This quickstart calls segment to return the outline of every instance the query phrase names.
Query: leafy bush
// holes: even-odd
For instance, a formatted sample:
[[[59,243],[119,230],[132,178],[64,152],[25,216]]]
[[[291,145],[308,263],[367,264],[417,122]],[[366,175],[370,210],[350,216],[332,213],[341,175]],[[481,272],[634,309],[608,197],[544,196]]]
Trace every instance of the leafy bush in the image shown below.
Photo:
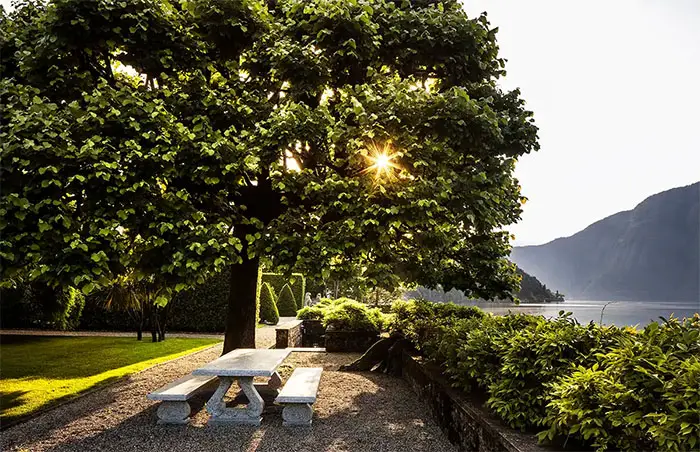
[[[551,386],[552,393],[546,421],[550,429],[540,434],[540,438],[552,439],[558,435],[565,435],[591,442],[600,452],[609,449],[635,450],[650,449],[677,451],[695,449],[700,443],[700,347],[700,318],[697,314],[694,318],[681,321],[673,318],[663,324],[651,323],[640,334],[627,334],[612,350],[596,355],[596,362],[589,367],[581,366]]]
[[[72,330],[79,326],[85,303],[85,297],[82,292],[72,287],[68,287],[64,289],[56,289],[37,282],[29,284],[19,283],[15,288],[3,288],[0,292],[0,317],[2,328],[43,328],[63,330]]]
[[[279,315],[287,317],[290,316],[296,316],[297,312],[297,306],[291,289],[289,285],[285,284],[279,293],[277,300],[277,306],[279,311]]]
[[[381,332],[383,325],[383,315],[379,309],[375,308],[369,308],[366,304],[352,300],[348,300],[330,305],[327,309],[323,320],[324,326],[328,329],[336,331],[354,331]]]
[[[277,306],[275,293],[269,283],[264,283],[261,288],[260,299],[260,322],[272,325],[276,325],[279,321],[279,314]]]
[[[515,332],[502,343],[500,368],[488,387],[490,396],[487,405],[491,408],[511,427],[521,428],[538,427],[544,425],[545,409],[549,399],[548,385],[570,372],[571,365],[591,365],[595,360],[594,354],[607,351],[608,347],[614,343],[614,338],[617,328],[603,329],[593,324],[582,326],[568,316],[560,314],[558,318],[549,320],[539,317],[527,327]]]
[[[357,331],[380,332],[388,326],[389,315],[384,314],[377,308],[370,308],[366,304],[347,298],[333,299],[321,299],[316,305],[309,307],[305,307],[298,312],[297,318],[304,320],[322,320],[325,327],[337,331]]]
[[[700,443],[700,315],[682,322],[672,318],[662,324],[652,323],[640,333],[631,328],[601,327],[594,324],[581,325],[562,312],[557,319],[548,320],[540,316],[526,315],[497,316],[474,312],[472,308],[413,301],[395,303],[392,309],[396,317],[392,326],[410,340],[429,359],[441,365],[455,387],[468,391],[478,387],[489,395],[487,405],[508,425],[522,429],[545,428],[538,436],[541,441],[559,443],[573,442],[576,447],[594,447],[601,451],[611,448],[625,450],[692,450]]]
[[[297,312],[297,319],[304,320],[323,320],[325,315],[325,311],[322,307],[314,306],[306,306]]]

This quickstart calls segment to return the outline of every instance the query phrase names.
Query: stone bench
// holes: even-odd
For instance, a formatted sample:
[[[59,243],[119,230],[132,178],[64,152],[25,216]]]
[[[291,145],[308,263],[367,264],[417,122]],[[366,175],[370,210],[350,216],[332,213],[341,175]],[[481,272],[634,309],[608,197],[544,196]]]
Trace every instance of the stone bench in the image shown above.
[[[206,387],[213,388],[218,379],[216,376],[197,376],[190,374],[172,382],[147,395],[147,399],[162,402],[157,410],[158,420],[158,424],[185,424],[189,423],[189,417],[191,410],[188,400],[198,391]]]
[[[275,402],[284,405],[282,413],[283,421],[283,425],[288,426],[307,426],[311,425],[313,413],[312,404],[316,402],[322,368],[296,368],[275,400]]]

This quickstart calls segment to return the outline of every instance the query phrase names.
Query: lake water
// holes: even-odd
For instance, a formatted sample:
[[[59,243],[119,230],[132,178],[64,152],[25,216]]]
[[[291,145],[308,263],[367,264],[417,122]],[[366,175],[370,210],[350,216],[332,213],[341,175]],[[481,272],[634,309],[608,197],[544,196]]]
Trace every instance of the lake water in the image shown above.
[[[617,326],[634,325],[642,327],[653,321],[660,321],[659,316],[667,318],[673,313],[677,318],[691,317],[700,310],[700,302],[653,302],[631,301],[618,301],[608,304],[603,313],[603,324],[613,324]],[[583,324],[593,321],[597,323],[601,320],[601,311],[608,301],[571,301],[555,303],[545,303],[539,304],[523,303],[519,305],[500,303],[477,302],[472,304],[495,314],[521,313],[541,315],[548,317],[556,317],[559,311],[572,312],[573,317]]]

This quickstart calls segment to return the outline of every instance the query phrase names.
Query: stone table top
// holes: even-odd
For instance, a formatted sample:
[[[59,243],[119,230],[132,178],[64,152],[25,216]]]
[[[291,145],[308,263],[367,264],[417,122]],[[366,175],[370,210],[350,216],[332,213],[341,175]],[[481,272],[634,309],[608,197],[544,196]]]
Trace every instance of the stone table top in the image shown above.
[[[277,368],[291,353],[291,349],[236,349],[197,369],[192,372],[193,375],[229,377],[248,377],[261,376],[268,377],[272,376]]]

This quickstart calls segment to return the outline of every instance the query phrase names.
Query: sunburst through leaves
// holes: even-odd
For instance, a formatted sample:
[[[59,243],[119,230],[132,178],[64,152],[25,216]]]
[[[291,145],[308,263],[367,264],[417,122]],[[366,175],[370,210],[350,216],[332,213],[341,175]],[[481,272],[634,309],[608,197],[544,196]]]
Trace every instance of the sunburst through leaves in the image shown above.
[[[389,142],[382,145],[379,145],[375,143],[371,143],[367,148],[368,154],[366,157],[370,164],[368,167],[363,170],[364,173],[373,172],[376,180],[387,179],[394,178],[396,170],[400,169],[400,167],[395,160],[398,156],[396,152],[393,152]]]

